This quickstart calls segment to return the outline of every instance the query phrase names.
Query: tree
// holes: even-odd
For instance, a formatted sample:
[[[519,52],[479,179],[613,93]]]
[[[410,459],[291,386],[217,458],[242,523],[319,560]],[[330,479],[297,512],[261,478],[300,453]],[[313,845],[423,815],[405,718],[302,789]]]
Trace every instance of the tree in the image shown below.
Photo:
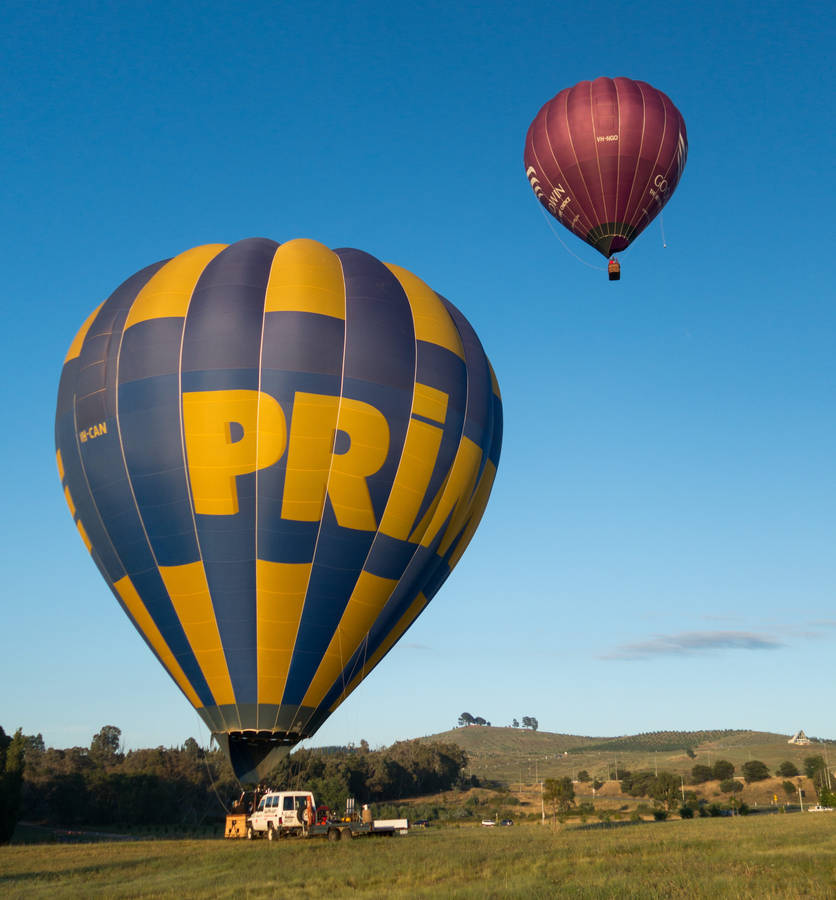
[[[479,716],[477,716],[474,720],[475,725],[484,726],[488,723],[487,722],[483,717]]]
[[[519,728],[520,724],[519,722],[515,717],[512,721],[512,727],[515,728]]]
[[[25,735],[24,737],[26,754],[44,753],[46,750],[43,737],[41,733],[36,734],[38,735]]]
[[[0,726],[0,845],[10,842],[19,815],[25,756],[25,739],[21,729],[17,730],[12,738],[8,737]]]
[[[823,795],[830,796],[831,790],[831,778],[824,758],[820,755],[805,758],[804,763],[805,772],[812,781],[820,802],[823,805],[829,805],[829,803],[822,800]]]
[[[764,780],[769,778],[769,771],[766,765],[761,760],[751,760],[743,764],[742,769],[742,773],[747,784]]]
[[[670,773],[662,772],[655,776],[651,784],[649,795],[656,801],[665,805],[668,810],[672,810],[678,802],[681,785],[681,781],[677,776]]]
[[[743,790],[743,785],[738,781],[732,778],[721,781],[719,788],[721,792],[732,794]]]
[[[468,712],[463,712],[460,716],[458,720],[458,726],[464,726],[474,724],[474,717]]]
[[[563,777],[558,779],[546,779],[544,783],[544,790],[543,795],[544,801],[552,805],[553,815],[555,818],[559,815],[564,815],[573,803],[575,795],[571,778],[567,777]]]
[[[729,779],[734,775],[735,769],[734,765],[729,760],[717,760],[712,768],[714,779],[721,781]]]
[[[714,772],[710,766],[699,764],[692,767],[691,774],[691,779],[693,784],[701,784],[714,779]]]
[[[112,725],[106,725],[94,736],[91,742],[89,755],[92,761],[98,765],[104,766],[113,765],[121,759],[123,755],[119,752],[121,737],[121,729]]]
[[[580,770],[577,774],[577,778],[578,782],[585,783],[590,781],[590,776],[587,770],[583,769],[585,770]]]
[[[782,783],[782,787],[789,798],[791,798],[795,796],[797,790],[797,786],[792,782],[788,780],[784,780]]]
[[[819,792],[819,802],[822,806],[831,807],[831,808],[836,807],[836,791],[824,788]]]
[[[782,777],[787,778],[797,777],[799,775],[799,771],[796,765],[790,761],[785,761],[780,764],[776,770],[776,774]]]
[[[814,779],[818,772],[825,769],[825,761],[822,755],[817,755],[804,758],[804,770],[807,777]]]
[[[522,716],[522,726],[525,728],[529,728],[533,731],[537,731],[539,725],[538,720],[534,717],[526,716]]]

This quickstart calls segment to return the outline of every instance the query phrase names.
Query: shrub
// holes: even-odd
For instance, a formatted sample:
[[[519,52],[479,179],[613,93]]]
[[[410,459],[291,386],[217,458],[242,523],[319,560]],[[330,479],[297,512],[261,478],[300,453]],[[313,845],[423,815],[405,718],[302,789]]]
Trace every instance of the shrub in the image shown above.
[[[679,814],[682,819],[693,819],[694,815],[694,810],[688,806],[684,806],[679,809]]]
[[[734,779],[732,777],[721,782],[719,786],[721,792],[726,793],[734,793],[742,790],[742,784]]]
[[[717,760],[713,767],[713,775],[715,780],[725,780],[729,779],[733,776],[735,769],[734,765],[730,762],[726,760]]]
[[[665,821],[668,816],[667,810],[661,809],[655,809],[653,812],[653,816],[655,821]]]
[[[759,760],[751,760],[742,765],[742,773],[747,784],[767,779],[769,776],[769,771],[765,763]]]
[[[700,784],[714,779],[714,773],[711,767],[704,765],[696,765],[692,768],[691,773],[692,783],[696,784]]]

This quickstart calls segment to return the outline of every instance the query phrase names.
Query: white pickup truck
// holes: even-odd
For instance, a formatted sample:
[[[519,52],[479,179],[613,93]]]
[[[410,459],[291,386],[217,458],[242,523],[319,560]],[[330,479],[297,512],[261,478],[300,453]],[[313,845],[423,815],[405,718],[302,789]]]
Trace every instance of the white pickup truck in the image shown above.
[[[247,837],[251,839],[257,836],[266,836],[271,840],[289,834],[301,834],[305,826],[304,814],[307,808],[316,809],[313,794],[308,791],[290,791],[288,792],[269,792],[261,798],[256,809],[250,815],[247,830]]]

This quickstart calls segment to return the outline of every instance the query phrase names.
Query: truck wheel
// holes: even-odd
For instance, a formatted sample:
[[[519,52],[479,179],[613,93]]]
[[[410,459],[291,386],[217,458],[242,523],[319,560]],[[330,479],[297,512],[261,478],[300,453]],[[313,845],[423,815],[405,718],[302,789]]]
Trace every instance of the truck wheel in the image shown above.
[[[331,828],[333,829],[329,829],[327,836],[330,842],[338,842],[341,838],[341,834],[340,830],[336,828]]]
[[[278,836],[272,824],[273,823],[268,823],[267,837],[269,841],[276,841]]]

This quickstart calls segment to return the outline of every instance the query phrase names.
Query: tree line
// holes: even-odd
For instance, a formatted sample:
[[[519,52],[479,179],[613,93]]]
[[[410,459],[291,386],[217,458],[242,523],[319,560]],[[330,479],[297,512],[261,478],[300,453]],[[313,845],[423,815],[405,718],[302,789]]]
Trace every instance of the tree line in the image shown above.
[[[474,716],[468,712],[464,712],[458,717],[457,726],[462,727],[470,725],[491,726],[491,722],[480,716]],[[522,723],[515,718],[512,720],[511,727],[515,728],[524,727],[536,732],[539,726],[538,720],[534,717],[528,716],[522,716]]]
[[[684,786],[682,777],[666,772],[644,771],[633,773],[625,770],[621,780],[621,793],[636,797],[649,797],[670,809],[683,798]],[[712,766],[696,765],[691,770],[690,785],[697,785],[712,781],[718,781],[720,791],[732,797],[743,789],[743,784],[735,778],[736,767],[729,760],[719,759]],[[804,758],[804,772],[812,781],[819,802],[824,805],[836,806],[836,793],[833,788],[831,776],[823,756],[818,755]],[[764,762],[759,760],[749,760],[741,766],[741,774],[746,785],[770,778],[770,771]],[[800,773],[796,765],[790,761],[784,761],[776,769],[775,775],[786,778],[798,777]],[[793,797],[801,786],[788,780],[783,782],[783,788],[788,797]],[[579,773],[579,780],[588,780],[588,772]]]
[[[81,825],[198,826],[220,821],[241,789],[225,756],[217,749],[205,750],[191,737],[181,747],[159,747],[125,751],[121,744],[121,729],[108,724],[94,735],[88,747],[47,748],[41,735],[23,735],[19,729],[11,738],[0,727],[0,843],[8,842],[19,817],[47,825],[68,828]],[[283,759],[266,780],[272,788],[310,788],[319,802],[335,809],[343,808],[348,795],[360,802],[386,802],[446,790],[464,782],[467,754],[454,744],[405,741],[373,751],[364,740],[359,747],[336,747],[296,751]]]
[[[443,742],[423,742],[415,740],[398,742],[387,748],[372,751],[364,740],[359,747],[298,750],[282,760],[270,776],[269,783],[312,790],[318,802],[338,811],[347,797],[353,797],[360,803],[387,802],[478,784],[473,778],[467,780],[463,773],[469,761],[466,752],[456,745]]]

